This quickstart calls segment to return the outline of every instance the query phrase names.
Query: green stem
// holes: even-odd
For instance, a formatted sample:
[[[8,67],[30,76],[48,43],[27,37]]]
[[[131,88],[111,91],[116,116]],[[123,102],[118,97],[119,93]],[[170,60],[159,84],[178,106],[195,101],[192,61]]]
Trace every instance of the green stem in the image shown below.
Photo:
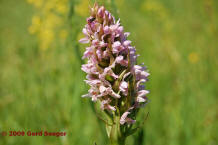
[[[119,115],[116,115],[114,118],[114,124],[112,126],[110,136],[109,135],[110,141],[110,145],[125,145],[125,141],[126,137],[121,133],[120,126],[120,119]]]
[[[111,144],[109,145],[125,145],[125,139],[122,138],[118,140],[111,141]]]

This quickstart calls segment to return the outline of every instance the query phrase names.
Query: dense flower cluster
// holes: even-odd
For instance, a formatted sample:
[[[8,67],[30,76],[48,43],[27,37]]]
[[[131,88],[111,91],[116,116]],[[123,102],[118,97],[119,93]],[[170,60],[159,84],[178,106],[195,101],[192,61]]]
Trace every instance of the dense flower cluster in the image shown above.
[[[111,113],[115,111],[119,112],[120,116],[120,124],[122,125],[126,123],[131,124],[135,122],[135,112],[148,101],[146,96],[149,92],[145,88],[144,84],[147,80],[149,73],[145,71],[147,69],[141,65],[136,65],[136,61],[137,57],[135,47],[132,46],[130,40],[127,40],[129,33],[125,32],[123,26],[120,25],[120,20],[116,21],[114,17],[102,6],[101,7],[96,4],[91,10],[91,16],[87,19],[87,23],[83,31],[85,37],[79,41],[82,43],[89,43],[90,45],[86,49],[84,53],[83,59],[87,58],[88,60],[87,64],[82,65],[82,70],[87,73],[87,77],[86,83],[90,85],[90,88],[88,94],[82,96],[85,97],[91,97],[93,101],[101,101],[101,109]]]

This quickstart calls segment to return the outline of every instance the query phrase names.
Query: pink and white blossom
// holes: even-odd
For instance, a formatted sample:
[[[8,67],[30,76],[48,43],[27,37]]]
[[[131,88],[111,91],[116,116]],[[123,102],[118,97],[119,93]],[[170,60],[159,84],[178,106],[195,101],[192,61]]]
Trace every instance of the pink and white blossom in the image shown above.
[[[112,114],[112,112],[119,111],[120,115],[120,125],[128,124],[132,124],[137,121],[127,116],[135,117],[134,110],[147,103],[147,95],[150,91],[145,90],[145,84],[148,79],[149,74],[146,69],[143,65],[137,65],[136,60],[139,55],[136,54],[136,50],[131,41],[127,38],[130,33],[124,31],[124,28],[121,24],[120,20],[116,21],[114,17],[102,6],[95,5],[91,10],[91,16],[87,19],[87,23],[81,32],[86,36],[79,41],[82,43],[88,43],[89,45],[84,52],[83,59],[88,59],[86,64],[82,65],[82,70],[87,74],[85,82],[90,86],[89,93],[81,97],[89,97],[95,102],[100,101],[102,111],[105,110]]]

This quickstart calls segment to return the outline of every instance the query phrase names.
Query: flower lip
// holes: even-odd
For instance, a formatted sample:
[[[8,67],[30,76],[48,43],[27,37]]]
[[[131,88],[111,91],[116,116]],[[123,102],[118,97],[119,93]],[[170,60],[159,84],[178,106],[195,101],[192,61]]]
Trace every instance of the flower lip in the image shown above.
[[[128,124],[132,124],[136,122],[137,121],[127,117],[130,113],[131,112],[124,112],[126,113],[122,113],[124,114],[122,115],[120,120],[120,124],[123,125],[126,123]]]
[[[81,43],[85,43],[83,44],[88,43],[91,41],[87,38],[83,38],[78,41]]]
[[[128,83],[124,81],[122,81],[119,88],[123,93],[126,97],[128,93]]]

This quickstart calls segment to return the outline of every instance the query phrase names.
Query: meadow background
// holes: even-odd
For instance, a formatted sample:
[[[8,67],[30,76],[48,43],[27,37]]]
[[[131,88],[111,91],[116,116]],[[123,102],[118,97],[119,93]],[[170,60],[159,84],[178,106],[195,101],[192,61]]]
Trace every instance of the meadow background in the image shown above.
[[[4,137],[0,136],[0,145],[94,145],[95,141],[99,145],[106,145],[108,142],[103,124],[98,120],[88,99],[82,99],[81,95],[87,92],[88,86],[84,84],[85,75],[80,68],[82,63],[81,56],[85,49],[84,45],[78,44],[78,39],[82,37],[81,31],[86,22],[85,18],[89,15],[89,5],[93,5],[93,1],[83,0],[0,0],[0,127],[0,131],[16,130],[35,131],[45,130],[50,131],[67,131],[67,137]],[[136,47],[137,51],[140,55],[139,62],[145,62],[151,74],[150,79],[147,86],[151,93],[149,94],[150,102],[144,110],[144,116],[149,111],[149,116],[143,128],[127,140],[127,145],[218,145],[218,139],[218,59],[218,0],[113,0],[96,0],[116,15],[120,17],[126,31],[131,32],[130,39]]]

